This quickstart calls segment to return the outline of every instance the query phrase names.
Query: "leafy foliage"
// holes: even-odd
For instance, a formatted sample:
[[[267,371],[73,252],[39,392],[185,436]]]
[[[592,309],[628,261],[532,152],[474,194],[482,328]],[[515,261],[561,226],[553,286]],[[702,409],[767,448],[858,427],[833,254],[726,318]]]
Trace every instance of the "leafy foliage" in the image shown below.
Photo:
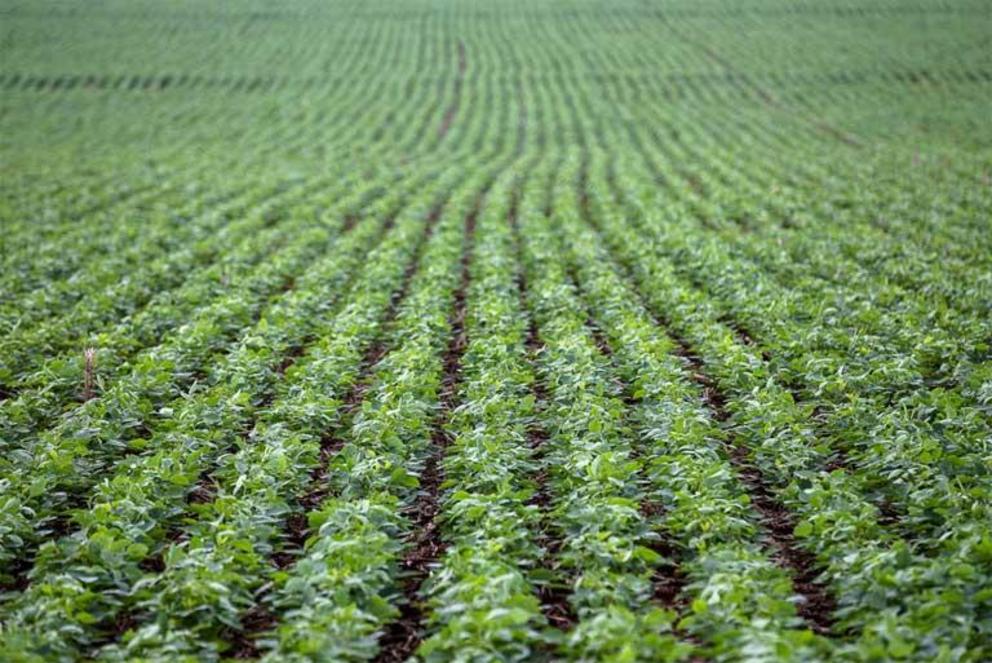
[[[413,660],[430,661],[982,661],[992,658],[992,194],[987,2],[904,0],[665,0],[282,2],[5,0],[0,118],[0,659],[14,661]]]

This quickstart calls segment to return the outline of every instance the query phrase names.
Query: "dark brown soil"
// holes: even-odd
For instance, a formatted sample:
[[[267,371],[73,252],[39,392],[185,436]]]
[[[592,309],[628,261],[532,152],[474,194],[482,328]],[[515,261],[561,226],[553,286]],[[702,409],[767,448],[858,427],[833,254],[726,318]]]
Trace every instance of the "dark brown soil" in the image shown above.
[[[200,476],[197,482],[186,496],[187,503],[192,504],[205,504],[213,501],[216,495],[217,487],[213,479],[206,470]]]
[[[268,609],[264,603],[260,602],[241,617],[241,629],[237,631],[231,630],[227,635],[227,640],[231,645],[228,656],[234,659],[258,659],[262,654],[252,636],[273,629],[277,622],[276,618]]]
[[[798,608],[798,612],[817,633],[828,634],[833,626],[832,613],[837,605],[824,585],[816,579],[818,573],[813,556],[798,547],[793,536],[796,523],[794,515],[781,506],[770,496],[767,485],[759,470],[749,462],[746,451],[739,446],[732,446],[731,458],[748,490],[752,503],[759,515],[759,519],[769,535],[770,545],[774,551],[776,561],[792,573],[794,589],[805,600]]]
[[[652,577],[653,591],[653,597],[658,604],[667,609],[672,610],[678,614],[683,614],[686,608],[687,598],[684,593],[687,581],[683,572],[677,561],[677,554],[674,548],[667,539],[663,538],[651,545],[652,550],[660,555],[666,560],[662,566],[656,570]],[[656,531],[660,529],[665,510],[662,504],[649,500],[644,500],[640,506],[641,513],[649,523],[654,524],[652,528]]]
[[[421,491],[411,512],[414,529],[414,538],[410,549],[401,562],[401,569],[406,576],[401,585],[405,599],[400,606],[400,617],[387,626],[379,641],[380,649],[376,661],[393,663],[407,660],[420,645],[424,614],[420,604],[419,592],[433,565],[446,549],[438,529],[436,519],[439,509],[440,486],[443,480],[439,460],[441,451],[447,443],[443,432],[437,432],[432,441],[435,446],[421,475]]]

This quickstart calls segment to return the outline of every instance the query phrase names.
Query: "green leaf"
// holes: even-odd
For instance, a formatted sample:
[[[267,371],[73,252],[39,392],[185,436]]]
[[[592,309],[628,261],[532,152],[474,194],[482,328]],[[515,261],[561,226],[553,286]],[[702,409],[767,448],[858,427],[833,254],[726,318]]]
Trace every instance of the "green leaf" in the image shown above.
[[[76,621],[82,624],[87,625],[93,624],[98,622],[97,618],[89,612],[81,611],[74,614]]]

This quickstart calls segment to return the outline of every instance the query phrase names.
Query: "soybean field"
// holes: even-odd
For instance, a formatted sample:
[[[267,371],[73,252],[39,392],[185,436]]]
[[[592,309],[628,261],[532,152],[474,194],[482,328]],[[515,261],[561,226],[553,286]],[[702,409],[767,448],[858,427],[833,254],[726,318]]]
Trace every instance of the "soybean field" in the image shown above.
[[[0,661],[81,661],[967,661],[992,660],[992,4],[979,0],[0,0]]]

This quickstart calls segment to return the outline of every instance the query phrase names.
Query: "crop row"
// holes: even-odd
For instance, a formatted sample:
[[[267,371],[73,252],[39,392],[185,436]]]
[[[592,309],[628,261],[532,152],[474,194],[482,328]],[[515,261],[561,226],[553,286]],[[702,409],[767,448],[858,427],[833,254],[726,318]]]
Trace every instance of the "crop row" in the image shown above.
[[[678,278],[675,267],[640,236],[635,244],[635,229],[605,210],[599,217],[605,239],[629,271],[654,311],[693,346],[726,398],[734,433],[748,451],[748,457],[774,487],[774,496],[802,522],[794,531],[801,544],[815,554],[828,575],[837,603],[837,629],[858,629],[864,651],[903,655],[907,648],[938,653],[966,647],[981,635],[981,622],[974,620],[989,600],[981,568],[986,551],[981,520],[963,520],[938,543],[941,554],[933,558],[919,554],[880,525],[879,509],[866,499],[865,474],[831,465],[832,451],[818,440],[809,409],[795,402],[792,394],[769,374],[769,368],[758,350],[739,339],[734,330],[723,324],[713,304],[699,291]]]
[[[359,224],[339,247],[323,256],[261,320],[257,328],[240,342],[211,383],[157,410],[164,420],[140,448],[148,450],[117,463],[112,476],[96,486],[90,509],[73,515],[80,529],[52,544],[43,545],[29,579],[30,585],[13,606],[11,624],[23,624],[23,637],[38,638],[38,634],[51,633],[48,648],[60,643],[88,647],[96,646],[125,610],[151,607],[132,600],[162,601],[146,578],[164,578],[176,562],[175,573],[194,572],[201,567],[183,563],[187,547],[170,546],[170,530],[188,517],[190,495],[203,475],[231,478],[231,468],[245,467],[245,455],[262,454],[253,462],[302,462],[293,449],[277,454],[268,441],[256,444],[255,420],[278,406],[267,393],[290,367],[285,360],[325,333],[335,320],[334,312],[347,304],[353,311],[366,301],[354,297],[363,288],[374,287],[380,302],[392,292],[379,273],[363,273],[358,284],[349,285],[366,258],[383,258],[385,266],[402,265],[402,253],[412,251],[424,220],[423,206],[414,206],[394,221],[391,212],[404,193],[397,191],[392,204],[387,203],[378,219]],[[221,494],[201,507],[204,524],[221,514],[236,518],[242,514]],[[77,573],[87,574],[105,567],[103,583],[118,592],[93,592],[93,578],[81,583]],[[386,241],[368,257],[366,252],[388,226],[394,226]],[[292,464],[287,465],[297,482],[306,477]],[[182,536],[194,545],[202,543],[192,531]],[[52,632],[49,625],[62,621],[65,628]],[[49,611],[38,596],[51,596]],[[189,615],[176,615],[197,621],[198,610]],[[157,563],[166,564],[163,574],[156,573]],[[19,637],[19,629],[10,629],[10,639]],[[74,637],[69,637],[82,624],[86,626]],[[240,534],[251,536],[252,528]],[[429,197],[429,189],[418,195]],[[149,565],[149,558],[161,561]]]

